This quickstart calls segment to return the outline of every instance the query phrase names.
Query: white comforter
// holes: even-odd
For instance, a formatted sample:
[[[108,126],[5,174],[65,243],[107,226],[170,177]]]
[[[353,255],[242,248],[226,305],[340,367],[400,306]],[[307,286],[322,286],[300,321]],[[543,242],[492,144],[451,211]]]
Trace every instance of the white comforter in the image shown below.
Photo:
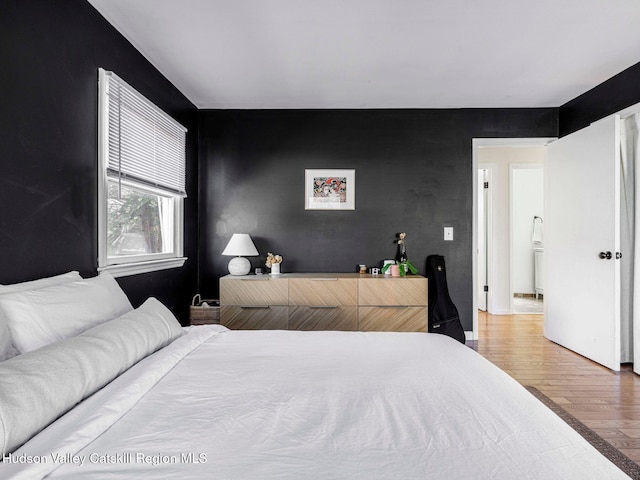
[[[192,327],[189,333],[135,366],[28,442],[0,466],[0,477],[34,478],[95,479],[121,479],[142,478],[249,479],[569,479],[611,479],[629,478],[506,374],[474,352],[447,337],[433,334],[392,333],[257,331],[227,331],[222,327]]]

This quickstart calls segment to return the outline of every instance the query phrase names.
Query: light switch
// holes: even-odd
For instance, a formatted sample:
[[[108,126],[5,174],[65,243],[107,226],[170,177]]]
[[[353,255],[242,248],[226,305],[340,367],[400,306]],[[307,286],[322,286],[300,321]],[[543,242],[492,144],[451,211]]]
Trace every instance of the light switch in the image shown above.
[[[453,227],[444,227],[444,240],[447,241],[453,241]]]

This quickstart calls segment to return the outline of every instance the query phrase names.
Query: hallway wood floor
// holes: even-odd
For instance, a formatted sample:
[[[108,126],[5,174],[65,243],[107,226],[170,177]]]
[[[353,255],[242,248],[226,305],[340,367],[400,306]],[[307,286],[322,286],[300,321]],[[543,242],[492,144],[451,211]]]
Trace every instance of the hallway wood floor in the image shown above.
[[[494,316],[479,311],[479,339],[477,343],[477,351],[525,386],[534,386],[637,463],[640,463],[640,376],[633,373],[630,366],[624,366],[620,372],[614,372],[552,342],[543,337],[543,315],[522,315]]]

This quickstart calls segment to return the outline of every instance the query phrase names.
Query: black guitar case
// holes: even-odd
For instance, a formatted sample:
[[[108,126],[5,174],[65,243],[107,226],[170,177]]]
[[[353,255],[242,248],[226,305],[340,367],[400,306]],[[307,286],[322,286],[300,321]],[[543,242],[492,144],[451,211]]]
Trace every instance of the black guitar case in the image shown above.
[[[431,255],[427,257],[426,275],[428,279],[428,331],[432,333],[438,333],[450,336],[455,339],[464,344],[465,342],[465,334],[461,324],[457,308],[453,303],[450,297],[447,284],[445,262],[444,257],[439,255]]]

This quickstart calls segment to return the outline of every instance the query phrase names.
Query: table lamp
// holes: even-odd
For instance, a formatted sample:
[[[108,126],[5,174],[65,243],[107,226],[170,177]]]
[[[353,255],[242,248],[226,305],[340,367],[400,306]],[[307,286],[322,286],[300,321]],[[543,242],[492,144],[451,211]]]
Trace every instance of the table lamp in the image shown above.
[[[228,267],[229,273],[233,275],[246,275],[250,272],[251,264],[249,260],[244,256],[257,256],[259,254],[249,234],[239,233],[234,233],[222,253],[222,255],[229,256],[235,256],[229,262]]]

